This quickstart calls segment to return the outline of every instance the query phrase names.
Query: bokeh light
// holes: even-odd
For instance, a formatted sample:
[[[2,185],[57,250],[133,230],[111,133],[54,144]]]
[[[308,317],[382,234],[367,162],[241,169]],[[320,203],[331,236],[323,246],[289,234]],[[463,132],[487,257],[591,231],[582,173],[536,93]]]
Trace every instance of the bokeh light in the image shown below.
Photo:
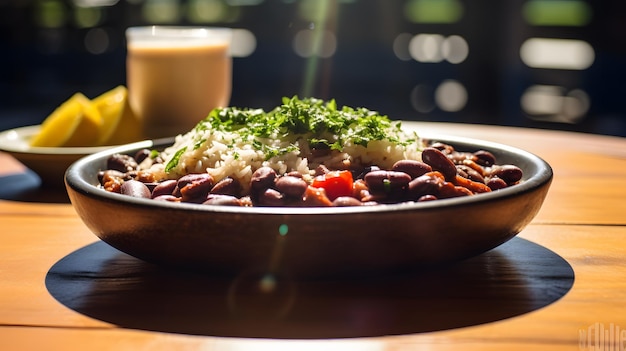
[[[231,49],[231,55],[234,57],[246,57],[251,55],[256,50],[257,42],[256,36],[250,31],[246,29],[233,29],[233,35]]]
[[[409,53],[416,61],[437,63],[442,61],[443,57],[441,49],[441,46],[444,40],[443,36],[439,34],[417,34],[409,41]]]
[[[446,38],[442,43],[441,51],[444,58],[449,62],[453,64],[458,64],[463,62],[467,57],[469,53],[469,46],[466,40],[462,37],[458,35],[453,35]]]
[[[108,49],[110,45],[110,40],[109,35],[104,29],[100,28],[93,28],[88,31],[84,39],[84,44],[85,48],[89,53],[97,55],[100,54],[105,53]]]
[[[463,84],[455,80],[445,80],[435,89],[435,102],[440,109],[447,112],[456,112],[462,110],[467,103],[468,97],[467,91]]]
[[[316,56],[323,58],[327,58],[333,56],[337,48],[337,40],[335,34],[326,30],[306,29],[298,32],[294,37],[292,46],[295,53],[299,56],[305,58]]]
[[[428,34],[422,33],[411,37],[408,41],[408,55],[418,62],[427,63],[438,63],[446,60],[453,64],[458,64],[464,62],[469,53],[469,46],[466,40],[461,36],[457,35],[453,35],[446,37],[440,34]],[[404,34],[395,38],[394,45],[394,52],[398,58],[403,58],[404,51],[401,45],[405,44],[408,37]]]
[[[411,55],[409,51],[409,44],[414,35],[407,33],[402,33],[397,35],[393,42],[393,52],[397,58],[403,61],[409,61],[412,59]]]
[[[542,38],[530,38],[523,43],[520,49],[520,56],[522,60],[527,66],[535,68],[554,69],[583,70],[589,68],[593,63],[595,59],[595,53],[590,44],[582,40],[568,39]]]
[[[532,85],[521,95],[520,104],[523,111],[528,114],[531,119],[555,122],[568,123],[577,123],[585,116],[589,109],[591,104],[589,95],[584,91],[580,89],[573,89],[569,91],[565,87],[552,85]]]

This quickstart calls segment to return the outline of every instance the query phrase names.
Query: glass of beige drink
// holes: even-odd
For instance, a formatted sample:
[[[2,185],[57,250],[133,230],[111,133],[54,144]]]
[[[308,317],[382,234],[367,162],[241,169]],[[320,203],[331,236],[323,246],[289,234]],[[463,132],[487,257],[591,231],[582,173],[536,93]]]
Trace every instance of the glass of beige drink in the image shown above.
[[[227,106],[231,97],[232,74],[232,59],[230,53],[231,30],[227,28],[154,26],[132,27],[126,30],[127,46],[127,82],[130,107],[142,122],[144,136],[148,138],[168,137],[189,131],[214,108]]]

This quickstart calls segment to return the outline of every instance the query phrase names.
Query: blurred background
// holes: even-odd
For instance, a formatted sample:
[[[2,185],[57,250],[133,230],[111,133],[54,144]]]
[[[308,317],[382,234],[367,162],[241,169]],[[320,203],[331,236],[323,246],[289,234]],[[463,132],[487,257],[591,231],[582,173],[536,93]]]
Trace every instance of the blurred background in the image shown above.
[[[336,99],[339,105],[361,106],[376,110],[395,119],[508,125],[626,136],[626,1],[544,0],[129,0],[0,0],[0,130],[39,123],[62,102],[79,90],[91,98],[125,82],[125,28],[132,26],[153,24],[227,26],[235,29],[233,93],[230,105],[270,108],[280,103],[282,96],[312,96]]]

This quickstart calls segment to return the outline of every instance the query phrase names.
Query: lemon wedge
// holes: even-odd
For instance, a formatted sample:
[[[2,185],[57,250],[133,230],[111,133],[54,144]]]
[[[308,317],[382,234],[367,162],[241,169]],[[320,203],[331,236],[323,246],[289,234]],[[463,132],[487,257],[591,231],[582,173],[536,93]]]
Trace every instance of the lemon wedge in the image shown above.
[[[44,121],[38,134],[31,139],[30,145],[38,147],[52,147],[117,145],[142,140],[142,131],[140,121],[132,111],[129,105],[127,88],[120,85],[106,92],[91,100],[81,93],[76,93],[52,112]]]
[[[124,103],[126,99],[126,88],[122,86],[119,86],[102,94],[92,100],[92,104],[100,113],[102,119],[102,123],[98,139],[97,144],[103,144],[107,142],[117,127],[121,118],[123,111]]]
[[[136,117],[130,108],[127,96],[128,96],[127,88],[120,85],[100,95],[92,100],[92,105],[101,113],[102,123],[98,140],[98,145],[114,145],[127,143],[140,140],[142,139],[140,121]]]
[[[81,93],[76,93],[52,112],[43,122],[39,133],[31,139],[30,145],[37,147],[87,146],[94,145],[98,139],[102,122],[100,112],[92,105],[90,100]]]
[[[130,108],[129,100],[127,98],[125,101],[123,110],[119,121],[116,128],[112,133],[109,139],[104,142],[104,145],[118,145],[138,141],[144,139],[142,131],[142,125],[140,120]]]

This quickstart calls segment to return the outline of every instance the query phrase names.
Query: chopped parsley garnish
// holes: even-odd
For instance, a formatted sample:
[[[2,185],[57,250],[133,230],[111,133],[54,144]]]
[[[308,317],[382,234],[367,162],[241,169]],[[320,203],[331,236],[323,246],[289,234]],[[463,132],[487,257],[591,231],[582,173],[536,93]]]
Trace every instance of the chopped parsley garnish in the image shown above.
[[[154,159],[156,159],[159,155],[159,151],[154,149],[150,151],[149,158]]]
[[[179,162],[181,156],[187,149],[187,147],[184,147],[180,149],[176,151],[176,152],[172,158],[167,164],[165,167],[165,172],[169,172],[169,171],[177,166]]]
[[[400,122],[392,122],[388,117],[364,108],[354,108],[345,106],[339,109],[335,100],[325,101],[315,98],[300,99],[295,96],[291,98],[284,97],[281,105],[268,112],[260,109],[229,107],[215,109],[194,128],[196,132],[212,130],[239,134],[239,142],[248,143],[265,154],[267,159],[298,150],[295,140],[306,140],[312,148],[327,148],[340,151],[349,143],[365,146],[371,141],[384,140],[405,146],[417,141],[417,137],[410,138],[402,132]],[[175,167],[184,150],[180,149],[166,166],[166,172]],[[286,140],[290,142],[289,147],[274,147],[273,140]],[[206,140],[197,140],[193,149],[197,147]]]

